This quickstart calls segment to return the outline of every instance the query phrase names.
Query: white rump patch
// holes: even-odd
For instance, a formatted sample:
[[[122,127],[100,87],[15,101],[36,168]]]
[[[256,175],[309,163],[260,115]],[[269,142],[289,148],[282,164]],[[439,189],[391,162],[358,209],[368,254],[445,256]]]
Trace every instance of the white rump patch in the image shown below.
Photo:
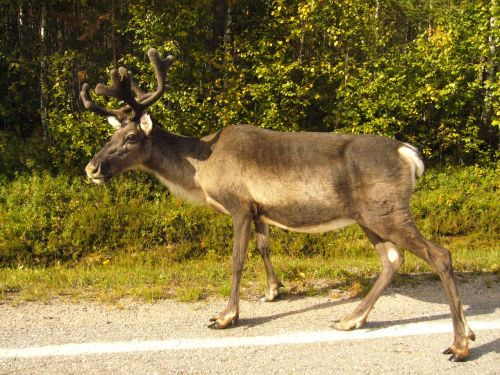
[[[403,146],[399,147],[398,151],[401,156],[407,161],[411,168],[412,180],[412,187],[414,188],[416,184],[416,177],[420,177],[424,171],[424,164],[419,155],[416,148],[409,144],[405,143]]]
[[[307,233],[321,233],[338,229],[354,224],[356,224],[354,220],[346,218],[341,218],[331,221],[314,225],[297,227],[291,227],[275,221],[265,216],[261,216],[262,221],[268,224],[277,226],[291,231]]]
[[[113,128],[118,129],[121,127],[121,122],[114,116],[108,116],[107,118],[108,122]]]

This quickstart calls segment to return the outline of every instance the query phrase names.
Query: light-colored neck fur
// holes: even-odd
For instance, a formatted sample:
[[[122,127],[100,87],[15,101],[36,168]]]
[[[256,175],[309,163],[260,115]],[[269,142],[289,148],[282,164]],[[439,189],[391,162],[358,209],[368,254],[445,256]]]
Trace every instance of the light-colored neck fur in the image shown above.
[[[203,142],[199,138],[181,136],[169,133],[161,129],[157,128],[152,140],[153,144],[150,158],[140,168],[154,174],[163,184],[167,186],[171,193],[181,198],[186,199],[195,203],[205,203],[205,199],[202,191],[196,180],[196,175],[200,158],[203,157],[205,151]]]

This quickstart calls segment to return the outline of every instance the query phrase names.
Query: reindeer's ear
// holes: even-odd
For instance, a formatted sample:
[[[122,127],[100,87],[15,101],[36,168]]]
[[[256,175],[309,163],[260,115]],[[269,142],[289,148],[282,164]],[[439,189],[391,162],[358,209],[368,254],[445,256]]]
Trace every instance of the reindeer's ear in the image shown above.
[[[114,116],[108,116],[107,118],[108,122],[113,128],[118,129],[121,127],[121,122]]]
[[[153,124],[150,115],[147,113],[145,113],[141,116],[140,121],[140,126],[144,133],[149,136],[151,133],[153,129]]]

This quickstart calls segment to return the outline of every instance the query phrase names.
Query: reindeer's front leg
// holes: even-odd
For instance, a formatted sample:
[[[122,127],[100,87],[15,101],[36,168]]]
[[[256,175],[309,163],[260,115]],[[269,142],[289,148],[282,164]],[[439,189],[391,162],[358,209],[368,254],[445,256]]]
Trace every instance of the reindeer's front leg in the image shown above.
[[[239,289],[241,278],[243,268],[248,246],[249,235],[251,223],[251,217],[246,215],[233,216],[233,226],[234,232],[233,243],[232,266],[232,282],[230,299],[226,308],[215,317],[210,320],[215,328],[226,328],[238,320],[239,312]]]

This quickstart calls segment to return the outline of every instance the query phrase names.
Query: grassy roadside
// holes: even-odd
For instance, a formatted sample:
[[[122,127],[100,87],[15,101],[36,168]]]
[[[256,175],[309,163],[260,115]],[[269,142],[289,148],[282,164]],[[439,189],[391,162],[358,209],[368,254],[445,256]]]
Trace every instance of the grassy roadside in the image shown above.
[[[23,301],[49,301],[55,297],[73,301],[88,300],[117,303],[124,297],[149,301],[166,298],[174,298],[181,301],[196,301],[212,296],[228,296],[230,289],[230,257],[211,254],[199,259],[191,259],[179,262],[165,256],[163,250],[158,249],[154,251],[128,254],[122,253],[93,262],[80,262],[70,267],[58,264],[48,267],[21,267],[0,269],[0,301],[16,303]],[[366,293],[380,269],[380,264],[368,241],[362,240],[365,252],[352,255],[350,251],[360,244],[346,243],[345,254],[337,257],[300,257],[278,254],[272,257],[276,272],[285,284],[284,292],[290,294],[315,294],[328,293],[333,289],[353,295]],[[453,249],[454,268],[460,272],[487,273],[498,273],[500,269],[500,254],[494,244],[478,240],[470,242],[465,238],[444,238],[443,244]],[[260,258],[255,250],[249,254],[245,268],[242,285],[242,297],[252,299],[263,295],[265,286],[265,272]],[[405,263],[401,271],[403,275],[432,272],[426,263],[405,251]]]
[[[211,213],[205,209],[183,204],[167,195],[164,189],[149,180],[121,178],[103,189],[66,176],[24,176],[0,186],[0,302],[47,301],[53,298],[117,302],[125,296],[149,301],[164,298],[192,301],[216,295],[227,296],[230,290],[230,262],[231,228],[229,218]],[[498,189],[497,169],[473,167],[427,171],[419,183],[411,204],[418,226],[426,236],[452,250],[455,269],[460,272],[500,273],[499,227],[500,207]],[[379,261],[371,245],[358,228],[354,227],[321,235],[293,234],[274,227],[271,232],[272,259],[277,273],[285,284],[284,293],[325,293],[333,289],[352,294],[365,293],[380,270]],[[262,295],[265,287],[265,274],[260,257],[252,240],[243,278],[242,291],[243,298],[254,298]],[[406,258],[401,274],[427,273],[431,271],[425,263],[405,251]]]

